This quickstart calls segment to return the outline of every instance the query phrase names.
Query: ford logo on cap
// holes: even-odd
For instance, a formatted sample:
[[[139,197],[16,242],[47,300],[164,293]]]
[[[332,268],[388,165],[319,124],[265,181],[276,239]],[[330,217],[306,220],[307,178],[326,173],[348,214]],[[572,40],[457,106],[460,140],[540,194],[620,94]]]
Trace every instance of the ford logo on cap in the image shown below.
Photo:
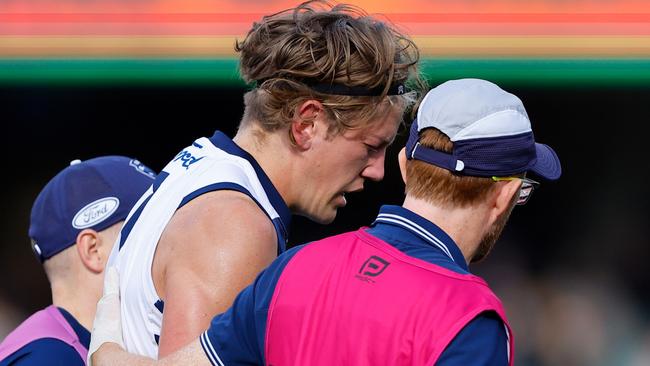
[[[82,229],[91,227],[103,221],[109,217],[116,211],[119,206],[119,199],[115,197],[106,197],[97,200],[87,205],[77,212],[72,221],[72,226],[77,229]]]

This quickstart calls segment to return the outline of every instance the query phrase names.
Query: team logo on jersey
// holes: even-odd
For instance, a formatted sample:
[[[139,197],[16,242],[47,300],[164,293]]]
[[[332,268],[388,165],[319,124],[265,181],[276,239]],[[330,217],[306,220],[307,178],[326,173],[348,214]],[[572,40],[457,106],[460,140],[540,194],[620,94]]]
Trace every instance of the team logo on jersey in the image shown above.
[[[205,157],[198,157],[198,158],[194,156],[189,152],[185,150],[183,150],[175,157],[174,162],[179,160],[182,161],[182,166],[186,168],[187,170],[193,164],[204,158]]]
[[[373,255],[368,258],[363,264],[355,277],[365,282],[374,283],[375,281],[369,277],[376,277],[383,273],[390,263],[384,259]]]
[[[116,197],[106,197],[97,200],[85,206],[77,212],[72,221],[72,226],[77,229],[82,229],[91,227],[105,220],[113,214],[119,208],[119,199]]]

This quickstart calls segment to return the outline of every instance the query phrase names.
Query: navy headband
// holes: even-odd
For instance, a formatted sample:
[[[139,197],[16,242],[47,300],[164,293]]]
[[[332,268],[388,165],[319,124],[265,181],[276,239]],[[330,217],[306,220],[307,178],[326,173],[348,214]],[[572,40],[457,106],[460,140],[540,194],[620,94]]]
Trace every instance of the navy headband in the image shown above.
[[[351,96],[381,96],[384,92],[385,86],[381,86],[373,88],[369,88],[361,86],[349,86],[341,84],[318,83],[314,84],[306,84],[313,90],[325,94]],[[398,83],[391,86],[385,95],[401,95],[405,93],[405,88],[402,83]]]
[[[370,88],[363,86],[352,86],[336,83],[313,82],[304,80],[303,81],[299,81],[315,91],[323,94],[349,96],[379,96],[384,95],[385,86],[383,85],[374,88]],[[394,83],[388,90],[385,95],[400,95],[404,94],[406,89],[403,83]],[[256,83],[259,86],[269,78],[257,80]]]

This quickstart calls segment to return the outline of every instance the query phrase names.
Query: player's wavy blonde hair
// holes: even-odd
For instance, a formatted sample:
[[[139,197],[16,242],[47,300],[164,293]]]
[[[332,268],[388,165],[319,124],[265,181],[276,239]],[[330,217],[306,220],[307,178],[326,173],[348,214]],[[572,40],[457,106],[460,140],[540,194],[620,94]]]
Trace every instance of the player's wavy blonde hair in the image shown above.
[[[385,22],[380,21],[354,6],[342,4],[333,5],[324,1],[308,1],[294,8],[263,17],[261,21],[255,23],[243,41],[237,41],[235,48],[240,54],[240,74],[247,83],[257,82],[257,86],[244,95],[245,109],[242,126],[252,120],[259,122],[265,131],[274,131],[286,127],[292,120],[298,106],[310,99],[318,100],[323,104],[332,124],[329,131],[338,133],[346,129],[363,128],[376,116],[386,112],[386,108],[393,107],[406,108],[414,105],[426,87],[426,83],[418,74],[417,65],[419,54],[417,47],[412,41]],[[345,96],[320,93],[309,87],[306,82],[342,84],[349,87],[384,88],[380,96]],[[404,83],[412,92],[397,96],[387,96],[388,88],[398,83]]]
[[[407,160],[406,165],[406,191],[407,195],[446,207],[468,207],[486,199],[488,195],[496,186],[491,178],[467,176],[455,174],[447,170],[419,160]],[[425,147],[444,152],[451,153],[453,148],[453,143],[449,137],[436,128],[427,128],[420,132],[420,144]]]

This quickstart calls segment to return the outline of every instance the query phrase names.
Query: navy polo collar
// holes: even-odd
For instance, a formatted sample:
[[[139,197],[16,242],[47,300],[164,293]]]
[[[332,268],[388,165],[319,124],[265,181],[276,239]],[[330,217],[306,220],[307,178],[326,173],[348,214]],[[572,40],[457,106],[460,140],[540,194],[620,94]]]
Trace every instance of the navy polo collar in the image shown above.
[[[81,344],[87,349],[89,348],[91,336],[91,333],[84,327],[67,311],[60,307],[56,307],[60,312],[76,334]]]
[[[213,145],[230,154],[238,156],[247,160],[255,170],[256,174],[264,189],[270,202],[279,215],[285,232],[285,236],[288,235],[288,231],[291,223],[292,214],[286,203],[269,178],[254,157],[240,147],[230,138],[220,131],[216,131],[214,135],[210,139]]]
[[[385,224],[395,226],[408,231],[421,239],[421,243],[410,243],[413,244],[421,244],[431,246],[442,252],[464,270],[468,272],[468,266],[462,253],[452,238],[439,227],[430,221],[415,213],[401,206],[383,205],[376,219],[372,225]]]

